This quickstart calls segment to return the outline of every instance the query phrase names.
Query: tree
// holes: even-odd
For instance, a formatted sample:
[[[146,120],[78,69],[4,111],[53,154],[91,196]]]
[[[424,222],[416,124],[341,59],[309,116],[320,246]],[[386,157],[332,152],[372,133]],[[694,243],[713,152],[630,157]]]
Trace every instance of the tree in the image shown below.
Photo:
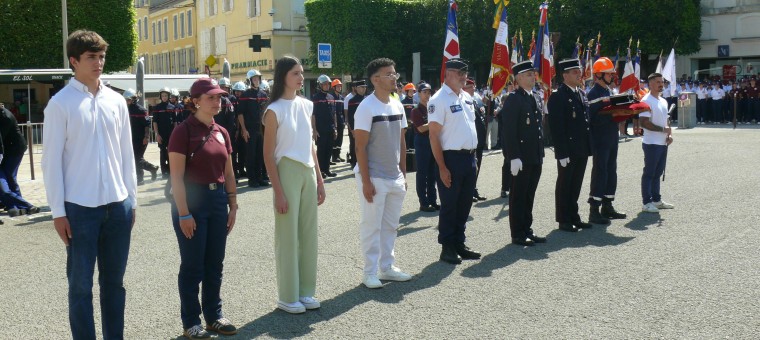
[[[0,60],[3,60],[2,68],[63,68],[62,59],[63,55],[61,1],[57,0],[5,0],[0,3],[0,20],[3,24],[3,28],[0,32]],[[134,29],[135,23],[135,11],[131,0],[68,0],[67,4],[69,33],[79,29],[86,29],[98,32],[109,44],[105,71],[121,71],[131,66],[136,60],[137,37]]]

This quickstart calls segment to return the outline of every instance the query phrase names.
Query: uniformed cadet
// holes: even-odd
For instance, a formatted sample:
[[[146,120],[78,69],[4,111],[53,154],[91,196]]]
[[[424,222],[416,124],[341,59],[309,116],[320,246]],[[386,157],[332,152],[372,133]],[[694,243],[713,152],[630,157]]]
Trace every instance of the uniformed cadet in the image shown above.
[[[411,115],[411,111],[415,108],[416,104],[414,100],[414,96],[416,93],[416,86],[412,83],[408,83],[403,86],[403,92],[404,96],[401,102],[404,108],[408,126],[412,126]],[[407,129],[405,138],[407,149],[414,149],[414,129]]]
[[[488,199],[484,196],[481,196],[477,188],[477,179],[478,179],[482,161],[483,151],[486,145],[486,127],[485,108],[482,102],[477,100],[475,94],[475,83],[473,79],[468,78],[463,89],[473,98],[475,111],[474,110],[475,118],[475,124],[477,135],[476,160],[477,160],[476,183],[473,195],[473,202],[482,201]]]
[[[235,107],[233,104],[232,99],[236,100],[235,96],[231,93],[231,83],[229,79],[225,77],[219,79],[218,83],[220,88],[225,91],[221,98],[221,111],[214,117],[215,123],[225,128],[231,138],[236,135],[236,116]],[[235,143],[231,143],[233,146],[233,153],[234,155]],[[234,163],[234,156],[233,158],[233,165]]]
[[[152,118],[153,128],[156,133],[156,141],[160,150],[160,161],[159,165],[161,169],[163,179],[169,179],[169,174],[168,145],[168,141],[175,126],[176,108],[169,101],[171,91],[168,87],[164,87],[159,91],[160,103],[152,107],[151,114]]]
[[[464,259],[480,259],[481,254],[470,249],[465,243],[466,224],[472,205],[472,199],[476,182],[476,166],[475,150],[478,145],[473,98],[463,90],[467,76],[468,66],[465,61],[457,58],[446,62],[446,68],[443,87],[429,100],[428,107],[429,133],[432,152],[437,165],[437,182],[441,205],[438,228],[438,242],[443,246],[439,260],[457,265]]]
[[[355,90],[355,95],[349,100],[346,120],[349,132],[349,150],[347,160],[351,165],[351,169],[356,165],[355,142],[353,132],[355,121],[355,112],[358,106],[365,97],[367,89],[366,80],[358,80],[353,82],[352,86]]]
[[[612,83],[616,73],[614,65],[610,59],[603,56],[593,63],[594,84],[587,96],[589,104],[589,118],[592,144],[593,164],[591,178],[590,196],[588,202],[590,206],[589,222],[597,224],[608,224],[610,219],[619,219],[626,218],[626,214],[617,211],[612,204],[615,197],[617,181],[618,129],[617,124],[610,114],[600,114],[600,110],[609,104],[611,93],[609,87]]]
[[[149,141],[149,130],[150,124],[148,112],[145,108],[137,103],[137,97],[136,92],[132,89],[127,89],[123,94],[128,106],[132,136],[132,144],[136,168],[138,185],[144,184],[144,175],[143,170],[150,171],[152,180],[156,180],[157,176],[158,167],[148,162],[143,158]]]
[[[437,211],[441,208],[437,203],[437,192],[435,187],[436,183],[435,162],[430,144],[427,106],[432,95],[432,87],[426,83],[422,83],[418,85],[419,104],[412,110],[411,115],[412,124],[411,128],[415,132],[414,141],[416,172],[416,191],[420,205],[419,210],[425,212],[433,212]]]
[[[337,135],[337,123],[334,97],[329,92],[331,85],[331,79],[325,74],[319,76],[317,80],[319,87],[311,99],[314,105],[312,119],[313,126],[317,147],[317,156],[320,169],[324,178],[337,176],[338,175],[330,170],[330,165],[333,143]]]
[[[750,79],[750,83],[746,90],[747,102],[747,113],[748,117],[751,117],[751,122],[754,123],[760,124],[760,86],[758,86],[756,77],[753,75]]]
[[[707,101],[708,93],[705,87],[705,83],[701,82],[698,82],[698,86],[695,90],[696,95],[697,99],[697,105],[696,109],[698,124],[704,124],[707,116],[708,109],[707,106]]]
[[[501,96],[500,104],[497,108],[496,118],[499,122],[498,130],[499,134],[496,148],[503,151],[504,146],[502,142],[502,137],[505,125],[504,116],[500,114],[504,106],[503,105],[510,93],[514,93],[515,86],[511,83],[507,85],[506,91],[507,92]],[[509,194],[510,188],[512,181],[512,175],[510,171],[510,160],[506,158],[506,153],[502,152],[504,157],[501,170],[501,187],[500,198],[507,198]]]
[[[557,71],[561,74],[563,81],[548,99],[548,120],[554,143],[554,151],[557,162],[558,175],[555,190],[555,218],[560,230],[576,232],[581,228],[591,228],[592,224],[582,222],[579,212],[578,201],[580,194],[588,158],[591,154],[591,145],[588,118],[588,105],[585,94],[581,88],[583,84],[581,67],[579,59],[566,59],[558,62]]]
[[[245,146],[246,142],[242,139],[239,120],[236,117],[236,130],[232,133],[230,135],[233,140],[233,147],[232,160],[236,178],[247,177],[245,170],[245,158],[246,150]],[[241,108],[238,98],[242,97],[243,94],[247,87],[244,82],[239,81],[232,85],[232,94],[228,97],[234,108],[237,116]]]
[[[341,149],[343,141],[343,137],[345,129],[345,120],[344,101],[346,100],[342,95],[342,82],[336,78],[331,82],[332,94],[334,98],[336,117],[336,137],[333,144],[332,161],[333,163],[341,162],[345,162],[345,159],[340,158]]]
[[[541,176],[544,151],[542,126],[543,98],[533,91],[535,84],[535,70],[530,59],[513,66],[512,70],[518,86],[515,91],[508,96],[500,113],[505,124],[502,137],[504,147],[503,151],[510,162],[510,171],[513,176],[509,199],[509,217],[512,243],[519,245],[528,246],[546,242],[546,238],[537,236],[532,229],[535,193]]]
[[[716,82],[712,84],[712,88],[710,92],[710,96],[712,100],[711,111],[711,119],[710,119],[713,124],[717,124],[722,123],[723,117],[723,103],[725,94],[719,83]]]
[[[238,118],[238,122],[242,137],[246,144],[246,153],[245,160],[249,187],[269,186],[270,184],[264,174],[263,151],[263,133],[261,116],[268,100],[266,93],[260,89],[261,81],[261,74],[258,70],[252,69],[247,72],[247,77],[250,82],[250,87],[238,97],[239,109],[236,113]]]

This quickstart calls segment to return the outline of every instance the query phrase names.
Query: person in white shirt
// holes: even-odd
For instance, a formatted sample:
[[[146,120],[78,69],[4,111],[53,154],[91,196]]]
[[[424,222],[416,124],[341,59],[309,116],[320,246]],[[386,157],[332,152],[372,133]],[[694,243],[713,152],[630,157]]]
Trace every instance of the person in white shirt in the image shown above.
[[[278,60],[275,67],[274,80],[271,97],[272,101],[263,115],[264,131],[264,160],[274,193],[275,225],[274,230],[276,271],[279,300],[278,308],[290,313],[302,313],[309,309],[320,308],[320,302],[315,298],[318,244],[317,206],[323,203],[326,195],[320,169],[316,161],[316,150],[312,140],[311,119],[314,103],[296,94],[304,82],[303,68],[298,59],[286,56]]]
[[[72,339],[96,339],[92,300],[93,277],[96,261],[98,266],[103,339],[123,339],[125,296],[123,280],[126,268],[132,229],[135,219],[137,181],[127,106],[121,95],[104,86],[101,80],[108,43],[94,31],[78,30],[69,35],[66,45],[69,61],[75,77],[50,100],[45,110],[43,138],[45,142],[42,159],[42,168],[46,193],[56,231],[66,247],[67,257],[66,269],[68,280],[69,317]]]
[[[722,116],[723,102],[723,98],[725,97],[725,93],[720,86],[720,84],[716,82],[713,86],[710,92],[710,96],[712,100],[712,110],[711,121],[716,124],[721,123],[723,118]]]
[[[406,150],[405,133],[407,122],[403,105],[390,97],[399,74],[395,72],[395,61],[385,58],[378,58],[370,62],[366,68],[366,73],[375,88],[375,92],[366,97],[357,107],[354,118],[354,129],[357,164],[354,169],[361,213],[360,228],[361,245],[364,256],[364,267],[363,284],[369,288],[383,288],[380,280],[399,281],[409,281],[413,276],[403,272],[394,265],[395,260],[394,249],[403,202],[407,190],[406,173]]]
[[[673,205],[662,200],[660,190],[660,178],[663,174],[666,166],[668,146],[673,142],[673,138],[668,115],[669,110],[667,102],[661,95],[663,88],[663,76],[658,73],[652,73],[648,78],[650,92],[642,98],[642,101],[650,106],[651,110],[640,114],[640,124],[646,131],[642,139],[642,146],[644,154],[644,167],[641,182],[641,188],[643,204],[642,212],[656,213],[661,209],[672,209]]]
[[[704,124],[707,116],[708,110],[707,100],[708,96],[708,92],[703,82],[698,82],[698,87],[694,87],[694,91],[697,97],[697,105],[696,109],[698,124]]]

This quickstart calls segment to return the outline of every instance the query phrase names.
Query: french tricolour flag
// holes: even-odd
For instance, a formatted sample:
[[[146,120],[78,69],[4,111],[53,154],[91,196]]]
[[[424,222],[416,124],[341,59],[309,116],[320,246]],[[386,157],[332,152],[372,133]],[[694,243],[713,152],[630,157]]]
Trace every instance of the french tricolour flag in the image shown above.
[[[446,39],[443,52],[443,58],[441,70],[441,82],[443,83],[446,68],[445,63],[449,60],[455,58],[460,58],[460,51],[458,35],[457,20],[456,15],[457,5],[455,0],[450,0],[446,28]]]

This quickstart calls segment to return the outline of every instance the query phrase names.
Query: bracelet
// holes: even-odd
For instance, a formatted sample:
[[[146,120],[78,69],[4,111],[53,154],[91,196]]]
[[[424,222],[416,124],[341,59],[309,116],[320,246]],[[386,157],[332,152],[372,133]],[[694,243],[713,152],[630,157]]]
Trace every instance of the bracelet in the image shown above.
[[[191,214],[187,214],[189,215],[179,216],[179,220],[187,220],[192,218],[192,215]]]

